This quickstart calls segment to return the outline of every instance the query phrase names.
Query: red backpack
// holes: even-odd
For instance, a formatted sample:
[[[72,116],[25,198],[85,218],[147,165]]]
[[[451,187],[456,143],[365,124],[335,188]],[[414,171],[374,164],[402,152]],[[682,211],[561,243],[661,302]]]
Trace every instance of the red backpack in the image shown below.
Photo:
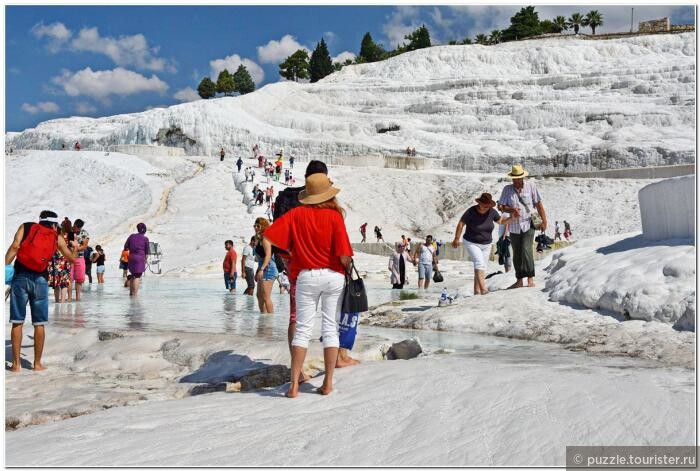
[[[25,237],[24,237],[17,254],[17,260],[25,267],[30,270],[41,273],[47,269],[49,263],[57,249],[57,234],[55,229],[41,225],[37,223],[33,223],[27,234],[25,227]]]

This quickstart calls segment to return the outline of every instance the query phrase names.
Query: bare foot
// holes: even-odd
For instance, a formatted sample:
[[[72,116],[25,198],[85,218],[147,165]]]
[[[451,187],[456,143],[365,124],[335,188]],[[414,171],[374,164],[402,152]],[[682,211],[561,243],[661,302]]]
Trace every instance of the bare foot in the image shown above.
[[[523,287],[523,284],[521,280],[518,280],[512,285],[507,288],[508,289],[513,289]]]
[[[332,386],[328,386],[324,381],[323,385],[316,390],[317,392],[318,393],[322,395],[330,395],[333,390]]]
[[[356,359],[349,357],[348,357],[344,359],[338,358],[336,362],[336,368],[340,368],[350,366],[356,365],[360,363],[360,361]]]
[[[7,369],[10,371],[14,373],[18,373],[21,372],[21,367],[18,365],[13,364]]]
[[[481,295],[483,295],[489,294],[489,291],[487,290],[483,291],[482,290]]]
[[[311,376],[307,374],[302,371],[300,374],[299,378],[299,382],[300,384],[305,382],[311,379]]]
[[[535,287],[535,282],[534,278],[528,278],[528,287]]]
[[[296,383],[291,383],[289,389],[285,395],[285,396],[289,398],[293,398],[297,397],[298,393],[298,384]]]
[[[47,369],[48,368],[44,367],[41,363],[34,363],[33,370],[34,371],[43,371]]]

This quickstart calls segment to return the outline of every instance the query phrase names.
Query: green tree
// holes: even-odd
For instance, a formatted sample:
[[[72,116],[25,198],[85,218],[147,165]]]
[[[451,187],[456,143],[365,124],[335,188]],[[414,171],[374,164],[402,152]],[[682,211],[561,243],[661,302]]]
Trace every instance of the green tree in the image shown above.
[[[462,44],[467,45],[468,45],[472,44],[472,40],[469,38],[465,38],[462,42]]]
[[[241,64],[233,75],[233,79],[235,82],[235,90],[242,95],[253,92],[255,89],[255,84],[249,72],[245,66]]]
[[[550,33],[560,33],[560,28],[552,21],[547,19],[540,21],[540,26],[543,34]]]
[[[475,42],[478,44],[483,45],[487,45],[488,43],[488,37],[484,34],[478,34],[475,38]]]
[[[310,81],[313,83],[320,80],[333,72],[333,67],[331,58],[326,44],[323,37],[312,53],[309,63],[309,69]]]
[[[200,97],[204,99],[208,99],[214,97],[216,94],[216,86],[212,80],[208,77],[204,77],[198,86],[197,90]]]
[[[489,38],[489,42],[492,44],[497,44],[501,42],[502,38],[502,32],[499,30],[492,30],[492,31]]]
[[[288,80],[298,81],[300,79],[308,79],[309,57],[305,49],[300,49],[285,59],[285,61],[279,64],[279,72],[281,76]]]
[[[419,49],[429,47],[431,46],[430,35],[428,29],[423,25],[411,33],[403,37],[407,40],[410,42],[405,46],[405,51],[410,51]]]
[[[583,24],[584,20],[581,14],[579,13],[573,13],[569,19],[568,20],[568,25],[569,27],[574,29],[574,34],[578,34],[580,28]]]
[[[507,29],[503,31],[503,41],[521,39],[542,34],[542,29],[540,23],[539,18],[534,6],[528,6],[523,8],[510,19],[511,24]]]
[[[556,17],[552,21],[557,28],[559,33],[568,30],[568,24],[566,18],[560,15]]]
[[[592,34],[595,35],[595,29],[599,26],[603,26],[603,18],[601,13],[596,10],[592,10],[586,14],[582,23],[585,26],[589,26],[592,30]]]
[[[375,62],[381,60],[384,51],[382,47],[374,42],[369,31],[363,37],[358,58],[358,62]]]
[[[226,97],[226,95],[233,94],[236,88],[233,75],[232,76],[226,68],[219,73],[216,84],[216,93],[223,93]]]

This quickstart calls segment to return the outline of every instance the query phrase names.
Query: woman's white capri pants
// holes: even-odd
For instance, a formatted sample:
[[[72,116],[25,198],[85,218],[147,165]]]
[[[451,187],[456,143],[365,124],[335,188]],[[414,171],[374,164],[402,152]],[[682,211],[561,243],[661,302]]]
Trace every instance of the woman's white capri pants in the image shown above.
[[[343,274],[329,269],[307,269],[301,271],[296,282],[296,311],[297,315],[296,328],[292,346],[307,348],[312,333],[317,307],[320,302],[322,320],[321,327],[324,348],[339,347],[338,328],[337,319],[339,318],[342,305],[342,296],[345,283],[345,278]]]
[[[474,269],[479,270],[486,271],[491,251],[491,244],[479,244],[464,240],[465,246],[474,264]]]

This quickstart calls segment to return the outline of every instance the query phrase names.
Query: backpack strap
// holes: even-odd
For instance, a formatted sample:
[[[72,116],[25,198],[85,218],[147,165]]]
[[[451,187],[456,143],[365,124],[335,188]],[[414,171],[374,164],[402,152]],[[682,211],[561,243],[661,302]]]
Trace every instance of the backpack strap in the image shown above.
[[[27,238],[32,227],[32,226],[37,223],[31,222],[27,222],[23,223],[23,233],[22,242]]]

